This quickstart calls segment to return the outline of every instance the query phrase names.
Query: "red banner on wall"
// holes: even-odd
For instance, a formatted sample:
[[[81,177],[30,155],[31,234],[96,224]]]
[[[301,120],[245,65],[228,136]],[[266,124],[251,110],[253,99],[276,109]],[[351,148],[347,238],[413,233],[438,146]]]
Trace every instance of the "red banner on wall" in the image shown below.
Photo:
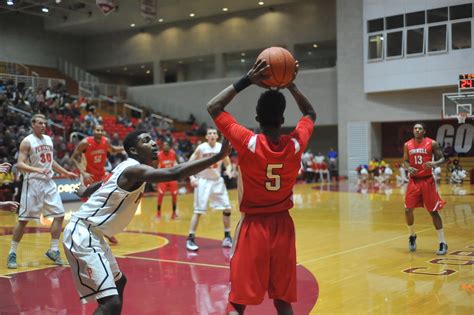
[[[449,145],[453,148],[456,153],[465,156],[474,156],[474,125],[469,122],[462,124],[458,124],[456,120],[441,120],[437,121],[428,121],[424,122],[427,128],[427,136],[435,140],[440,144],[442,149]],[[403,147],[404,143],[413,137],[413,126],[418,121],[409,121],[407,122],[396,122],[382,123],[382,156],[387,158],[390,157],[403,157]]]

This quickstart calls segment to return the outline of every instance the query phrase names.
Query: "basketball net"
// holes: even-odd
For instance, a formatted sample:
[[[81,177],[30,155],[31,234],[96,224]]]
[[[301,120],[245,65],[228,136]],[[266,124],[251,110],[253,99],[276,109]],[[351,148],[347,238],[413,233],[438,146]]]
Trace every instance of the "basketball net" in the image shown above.
[[[461,124],[465,123],[467,117],[467,113],[465,112],[461,112],[457,114],[457,119],[459,124]]]

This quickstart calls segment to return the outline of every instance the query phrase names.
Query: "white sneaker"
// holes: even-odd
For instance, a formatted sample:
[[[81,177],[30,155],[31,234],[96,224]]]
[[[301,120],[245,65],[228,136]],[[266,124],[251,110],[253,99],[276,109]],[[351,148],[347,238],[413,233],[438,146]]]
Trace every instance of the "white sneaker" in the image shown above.
[[[224,247],[231,248],[232,246],[232,241],[231,237],[225,237],[222,242],[222,247]]]
[[[186,242],[186,246],[187,250],[193,251],[197,251],[199,248],[199,246],[193,241],[195,240],[188,239]]]

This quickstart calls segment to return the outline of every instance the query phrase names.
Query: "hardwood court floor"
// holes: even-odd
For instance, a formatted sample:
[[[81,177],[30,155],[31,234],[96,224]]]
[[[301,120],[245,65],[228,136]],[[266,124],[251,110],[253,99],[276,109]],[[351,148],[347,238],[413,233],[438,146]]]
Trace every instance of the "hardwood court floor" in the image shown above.
[[[438,240],[429,215],[423,208],[415,211],[415,226],[418,237],[418,250],[411,254],[407,249],[407,229],[404,221],[403,190],[394,186],[377,188],[368,186],[360,187],[343,182],[338,184],[314,184],[298,185],[295,190],[295,206],[292,211],[297,233],[299,302],[295,304],[295,314],[474,314],[474,186],[453,187],[446,184],[441,185],[441,193],[447,204],[441,212],[444,221],[449,250],[448,256],[435,256]],[[156,197],[145,198],[136,216],[125,233],[118,235],[119,244],[112,248],[129,280],[125,294],[124,314],[224,314],[228,289],[228,271],[229,251],[219,246],[223,235],[221,213],[213,211],[202,217],[197,233],[200,250],[197,254],[187,252],[184,246],[192,208],[192,194],[179,196],[179,220],[170,220],[170,198],[165,196],[162,221],[154,221]],[[15,215],[0,211],[0,289],[0,314],[90,314],[95,305],[84,306],[79,303],[68,267],[52,267],[43,255],[49,245],[50,237],[44,224],[31,224],[19,247],[18,258],[20,268],[14,271],[6,269],[6,261]],[[248,308],[248,314],[274,314],[271,303],[266,301],[262,306]],[[234,228],[239,218],[238,211],[233,211],[232,224]],[[65,204],[67,211],[76,210],[79,204]],[[236,191],[231,191],[232,205],[236,207]]]

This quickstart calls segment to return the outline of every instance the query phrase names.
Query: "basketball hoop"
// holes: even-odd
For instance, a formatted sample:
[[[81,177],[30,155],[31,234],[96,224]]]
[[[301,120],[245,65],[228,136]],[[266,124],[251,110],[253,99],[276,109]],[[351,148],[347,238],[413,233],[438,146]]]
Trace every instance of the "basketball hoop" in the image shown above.
[[[458,123],[461,124],[465,123],[466,119],[468,115],[468,113],[464,112],[459,112],[456,117],[457,117]]]

